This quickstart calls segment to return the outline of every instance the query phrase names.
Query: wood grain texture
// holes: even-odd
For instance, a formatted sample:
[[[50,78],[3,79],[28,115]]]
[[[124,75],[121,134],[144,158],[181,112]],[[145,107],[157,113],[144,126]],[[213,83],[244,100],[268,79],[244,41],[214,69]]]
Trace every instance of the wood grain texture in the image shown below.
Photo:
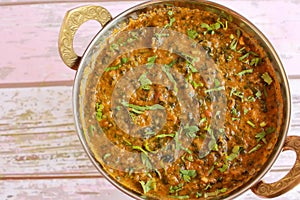
[[[5,200],[38,200],[45,199],[50,200],[54,199],[65,200],[132,200],[134,199],[122,193],[118,190],[113,187],[109,182],[102,178],[94,178],[86,179],[68,179],[32,180],[13,180],[2,182],[0,182],[0,199]],[[298,186],[293,190],[287,193],[280,197],[274,198],[274,200],[299,200],[300,187]],[[260,198],[254,195],[251,191],[247,191],[247,192],[235,199],[238,200],[259,200]]]
[[[121,12],[143,1],[135,0],[127,1],[79,0],[0,0],[0,49],[1,53],[0,68],[0,199],[28,200],[52,199],[115,200],[128,200],[132,199],[119,191],[101,176],[92,164],[84,151],[75,131],[72,107],[72,86],[75,73],[64,65],[58,54],[57,47],[58,35],[63,17],[66,11],[75,7],[88,4],[105,6],[114,17]],[[300,0],[245,0],[241,1],[231,0],[212,0],[237,11],[255,24],[269,39],[280,56],[290,79],[292,99],[292,117],[290,129],[288,135],[300,135],[300,70],[297,66],[300,61],[300,44],[297,39],[300,25]],[[263,179],[268,182],[272,182],[284,176],[292,166],[295,159],[295,153],[288,151],[281,154],[269,172]],[[74,42],[76,52],[81,55],[93,37],[101,27],[98,23],[92,21],[83,25],[79,30]],[[291,191],[275,199],[282,200],[300,200],[300,185]],[[250,190],[237,199],[257,200],[261,198],[254,195]]]
[[[72,87],[67,86],[63,87],[42,87],[26,88],[0,89],[0,95],[2,100],[0,118],[0,147],[0,166],[7,166],[0,169],[1,178],[12,178],[21,177],[25,174],[30,174],[30,176],[46,176],[50,174],[56,175],[65,173],[69,176],[73,176],[85,174],[88,176],[97,174],[82,148],[75,131],[73,118],[72,103]],[[289,135],[300,135],[300,89],[296,86],[300,84],[300,80],[290,80],[292,88],[292,95],[293,107],[291,127]],[[275,166],[274,170],[287,170],[291,167],[292,163],[288,162],[281,162]],[[291,160],[290,154],[287,154],[282,160]]]
[[[93,166],[88,161],[84,151],[81,147],[74,129],[71,93],[72,95],[71,87],[50,87],[40,88],[5,89],[0,91],[3,104],[0,106],[3,111],[1,114],[1,121],[0,125],[1,135],[0,166],[7,166],[1,169],[0,174],[11,176],[23,176],[19,174],[33,174],[37,175],[40,173],[44,174],[74,173],[82,173],[93,171]],[[64,165],[68,163],[72,165]]]
[[[13,1],[5,0],[0,2],[0,11],[1,15],[0,28],[0,47],[2,59],[0,61],[0,84],[5,84],[39,82],[66,81],[74,80],[75,72],[67,68],[60,59],[57,48],[58,35],[62,20],[67,10],[82,5],[91,4],[100,5],[107,8],[114,17],[121,12],[143,1],[105,1],[95,3],[95,1],[75,1],[68,3],[65,1],[56,1],[49,3],[51,1],[28,1],[24,0]],[[257,26],[260,30],[264,32],[274,46],[281,58],[288,75],[300,75],[300,68],[297,67],[300,60],[300,43],[296,42],[298,39],[298,30],[300,26],[300,5],[298,0],[275,1],[259,0],[260,1],[248,0],[239,1],[227,0],[215,0],[215,2],[222,4],[238,12],[247,18]],[[74,46],[80,56],[93,37],[101,28],[97,23],[89,23],[80,29],[76,37]]]
[[[57,196],[67,199],[81,199],[96,199],[103,195],[108,195],[107,199],[113,195],[120,195],[117,199],[126,199],[116,189],[106,182],[96,170],[89,160],[83,149],[75,132],[72,111],[72,87],[68,86],[44,87],[4,89],[0,89],[0,94],[2,101],[0,108],[3,112],[0,115],[0,156],[0,177],[0,194],[3,194],[5,198],[15,194],[14,199],[35,199],[40,199],[49,196],[51,200]],[[289,135],[296,135],[300,136],[300,88],[298,87],[300,80],[290,80],[292,92],[292,100],[293,104],[292,121]],[[267,181],[271,182],[286,174],[292,165],[295,159],[295,154],[288,152],[284,152],[279,158],[265,178]],[[278,199],[289,199],[300,192],[300,188],[298,187],[289,193]],[[247,192],[240,199],[258,199],[251,192]],[[79,188],[84,188],[87,190],[82,193],[77,193]],[[108,189],[101,185],[102,184],[108,184]]]

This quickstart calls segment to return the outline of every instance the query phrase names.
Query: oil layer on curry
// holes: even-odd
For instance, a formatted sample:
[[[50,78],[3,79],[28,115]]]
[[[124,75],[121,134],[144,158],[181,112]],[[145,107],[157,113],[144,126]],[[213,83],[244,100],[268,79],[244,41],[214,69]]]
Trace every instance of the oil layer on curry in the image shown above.
[[[97,60],[98,70],[101,75],[97,82],[93,107],[99,130],[94,126],[90,125],[91,141],[94,155],[105,171],[116,181],[125,187],[148,198],[161,199],[182,199],[221,198],[225,197],[255,176],[267,161],[276,143],[282,121],[282,98],[280,94],[280,87],[271,63],[263,49],[257,42],[232,21],[230,17],[195,8],[188,8],[169,5],[151,8],[132,17],[115,35],[106,45]]]

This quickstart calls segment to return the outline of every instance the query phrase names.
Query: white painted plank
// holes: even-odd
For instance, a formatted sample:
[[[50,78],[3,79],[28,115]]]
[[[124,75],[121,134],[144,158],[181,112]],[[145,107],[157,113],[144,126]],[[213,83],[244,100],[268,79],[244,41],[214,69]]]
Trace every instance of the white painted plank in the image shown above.
[[[72,87],[38,87],[36,88],[4,89],[0,90],[1,101],[0,110],[2,111],[0,115],[0,166],[7,166],[5,167],[0,167],[0,174],[22,174],[27,173],[32,174],[37,173],[47,174],[51,173],[56,174],[66,172],[66,173],[95,172],[94,168],[88,159],[82,148],[75,131],[73,119],[72,104]]]
[[[82,148],[76,133],[74,126],[72,107],[72,87],[68,86],[63,86],[59,87],[45,87],[23,88],[0,89],[0,94],[2,102],[0,106],[1,113],[0,114],[0,144],[2,148],[0,150],[0,166],[7,166],[0,169],[0,174],[7,176],[30,174],[56,174],[64,173],[79,174],[97,174]],[[300,90],[297,86],[300,84],[300,80],[290,80],[292,95],[293,106],[291,126],[289,135],[300,135]],[[289,162],[279,162],[276,167],[282,169],[287,169],[293,164]],[[292,160],[292,154],[286,154],[283,159]]]
[[[0,85],[15,84],[25,86],[32,82],[43,82],[42,85],[33,84],[37,87],[13,88],[0,88],[0,147],[0,199],[39,199],[47,199],[130,200],[131,198],[123,194],[102,178],[88,159],[80,144],[74,128],[71,101],[72,88],[62,84],[71,84],[76,72],[67,69],[59,58],[56,44],[61,21],[66,11],[77,6],[89,4],[101,5],[108,8],[113,16],[142,1],[95,1],[77,0],[69,1],[53,0],[1,0],[0,5],[1,20],[0,25],[0,49],[2,58],[0,62]],[[296,67],[300,61],[300,44],[297,39],[300,25],[300,0],[245,0],[241,1],[229,0],[214,0],[217,2],[229,7],[245,16],[264,32],[274,46],[281,58],[290,77],[297,77],[300,73],[300,68]],[[292,121],[289,135],[300,135],[300,79],[290,79],[293,106]],[[271,182],[283,176],[292,165],[296,154],[289,152],[282,153],[264,180]],[[80,54],[100,27],[97,23],[88,23],[81,28],[75,41],[76,49]],[[300,185],[275,200],[300,200]],[[237,199],[255,200],[260,199],[249,191]],[[51,85],[49,81],[58,87],[43,87],[43,85]]]
[[[99,173],[93,167],[82,149],[74,130],[71,102],[72,87],[66,86],[59,87],[46,87],[24,88],[0,89],[0,94],[2,102],[0,108],[3,112],[0,115],[0,143],[1,147],[0,154],[0,166],[5,166],[0,168],[0,193],[4,199],[39,199],[43,198],[54,199],[59,197],[62,199],[104,199],[129,199],[107,183],[103,183],[103,179],[83,177],[99,177]],[[292,121],[289,135],[299,135],[300,109],[300,88],[298,87],[300,80],[290,80],[293,104]],[[264,179],[271,182],[285,173],[293,163],[295,155],[291,153],[286,153],[281,155],[270,172]],[[293,199],[297,199],[299,196],[299,186],[285,195],[281,196],[278,200]],[[249,191],[238,199],[260,199]],[[3,180],[8,178],[13,178],[21,180]],[[73,179],[65,179],[66,176]]]
[[[88,179],[56,179],[24,180],[16,180],[0,181],[0,199],[7,200],[38,200],[45,199],[50,200],[54,199],[65,200],[132,200],[134,199],[121,192],[113,186],[107,181],[103,178],[92,178]],[[300,186],[297,187],[283,195],[273,199],[276,200],[298,200],[300,195]],[[258,197],[249,190],[243,194],[235,199],[240,200],[258,200],[263,199]]]

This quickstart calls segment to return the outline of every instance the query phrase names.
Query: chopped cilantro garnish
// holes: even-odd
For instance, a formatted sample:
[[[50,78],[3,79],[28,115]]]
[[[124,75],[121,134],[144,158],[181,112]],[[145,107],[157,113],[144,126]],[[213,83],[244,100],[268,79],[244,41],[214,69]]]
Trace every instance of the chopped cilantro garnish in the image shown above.
[[[234,106],[231,110],[231,113],[235,116],[239,116],[239,112],[237,111],[235,107]]]
[[[216,191],[212,192],[210,192],[204,193],[204,198],[210,197],[217,196],[221,193],[225,193],[227,190],[227,188],[223,188],[221,189],[217,189]]]
[[[159,135],[154,136],[157,138],[173,137],[176,136],[174,135],[176,134],[161,134]]]
[[[121,66],[121,64],[120,64],[110,67],[105,68],[104,72],[105,71],[106,72],[119,69]]]
[[[202,193],[198,192],[196,192],[196,198],[198,198],[202,197]]]
[[[103,160],[107,160],[106,159],[111,156],[111,153],[107,153],[103,156]]]
[[[269,72],[264,72],[266,73],[262,74],[261,78],[269,85],[271,84],[273,80],[272,79],[268,73]]]
[[[206,119],[208,118],[205,117],[201,118],[201,119],[199,123],[199,125],[201,125],[208,120]]]
[[[188,161],[193,162],[194,160],[194,159],[192,155],[188,155],[186,158]]]
[[[105,71],[106,72],[119,69],[122,65],[128,62],[128,58],[124,57],[122,57],[121,60],[121,62],[117,65],[110,67],[105,68],[104,72]]]
[[[234,51],[237,51],[237,47],[239,39],[241,35],[241,31],[238,29],[236,32],[237,37],[235,38],[236,37],[232,34],[230,35],[230,39],[232,40],[230,44],[229,48]],[[240,53],[240,50],[239,51]]]
[[[256,151],[261,148],[262,145],[260,144],[258,144],[248,152],[250,154]]]
[[[170,16],[174,15],[173,14],[173,11],[171,10],[170,10],[166,13]]]
[[[228,27],[228,22],[226,19],[225,23],[221,22],[221,19],[219,18],[218,17],[217,22],[222,26],[223,30],[225,30],[226,31]]]
[[[96,127],[94,125],[90,125],[89,128],[89,134],[92,138],[94,135],[95,130],[96,132]]]
[[[214,164],[209,170],[208,172],[208,176],[212,173],[215,167]]]
[[[260,127],[265,127],[267,125],[266,122],[261,122],[260,125]]]
[[[102,112],[104,107],[103,104],[99,103],[96,103],[96,118],[99,122],[100,121],[103,119],[103,113]]]
[[[157,57],[156,54],[155,56],[149,57],[148,57],[146,66],[149,68],[151,68],[154,64]]]
[[[187,135],[192,138],[196,137],[196,132],[200,131],[198,130],[200,129],[196,126],[192,126],[186,125],[184,128],[184,130],[186,134]]]
[[[236,158],[237,158],[241,149],[241,147],[239,146],[234,146],[232,150],[232,153],[230,155],[226,156],[226,158],[228,161],[232,161]]]
[[[241,118],[236,118],[234,117],[233,116],[232,121],[237,121]]]
[[[246,100],[248,102],[255,102],[256,99],[252,96],[248,96]]]
[[[239,56],[239,61],[243,61],[245,59],[249,57],[250,53],[248,51],[246,54],[240,57]]]
[[[264,131],[261,132],[255,135],[255,137],[257,140],[257,142],[260,142],[262,140],[266,145],[266,138],[265,140],[266,132]]]
[[[169,69],[170,66],[166,65],[165,65],[163,66],[162,67],[162,71],[165,72],[165,73],[170,81],[174,84],[174,90],[176,94],[178,91],[177,84],[174,78],[170,72]]]
[[[232,42],[231,42],[229,47],[230,47],[231,50],[236,51],[237,46],[238,42],[239,41],[235,38],[233,38]],[[234,37],[233,34],[232,36]]]
[[[173,65],[179,60],[176,59],[174,60],[172,60],[169,64],[165,65],[169,67],[169,68],[173,67]]]
[[[246,69],[248,70],[244,70],[240,72],[236,75],[241,76],[242,76],[248,73],[253,73],[253,69]]]
[[[146,155],[148,155],[148,152],[143,149],[142,147],[138,146],[132,146],[132,149],[141,151],[142,152]]]
[[[148,156],[148,154],[145,154],[143,151],[141,154],[141,159],[144,166],[146,166],[146,168],[151,170],[152,169],[153,169],[151,162]]]
[[[124,64],[128,62],[128,58],[124,57],[121,58],[121,63]]]
[[[178,196],[180,195],[176,196],[169,195],[170,198],[179,199],[189,199],[190,198],[189,195],[184,195]]]
[[[218,87],[210,89],[205,90],[205,93],[208,93],[216,91],[220,91],[225,90],[225,86],[222,86]]]
[[[218,150],[218,145],[213,131],[210,126],[209,124],[208,126],[203,129],[205,130],[209,133],[210,137],[210,142],[209,140],[208,146],[209,150],[219,151]]]
[[[261,132],[256,134],[255,137],[258,143],[259,142],[262,140],[266,145],[267,143],[266,138],[265,138],[267,134],[273,133],[275,130],[275,128],[273,127],[268,127],[264,132],[264,130]],[[262,127],[265,127],[267,124],[264,122],[260,123],[261,128]]]
[[[241,47],[243,48],[240,48],[237,52],[241,54],[243,54],[244,53],[246,48],[245,47]]]
[[[164,28],[167,28],[172,26],[175,21],[175,19],[176,18],[172,17],[168,20],[170,20],[168,24],[166,24]]]
[[[199,82],[199,83],[194,82],[196,81],[191,81],[192,86],[196,89],[196,88],[201,87],[205,86],[202,84],[204,83]]]
[[[261,91],[258,90],[255,95],[256,95],[257,98],[260,98],[262,95]]]
[[[268,127],[266,130],[267,134],[269,134],[275,132],[276,129],[273,127]]]
[[[214,79],[215,87],[219,87],[221,83],[220,82],[218,79]]]
[[[244,100],[244,96],[243,92],[240,91],[235,88],[232,88],[230,93],[230,97],[233,95],[239,97],[243,103]]]
[[[178,197],[178,192],[182,190],[183,188],[183,183],[181,183],[175,186],[173,186],[171,185],[169,189],[169,193],[171,194],[175,193]]]
[[[219,171],[223,173],[223,172],[228,171],[226,170],[230,167],[227,166],[229,165],[224,163],[221,168],[218,168]]]
[[[254,128],[256,127],[254,123],[249,120],[248,119],[247,124]]]
[[[190,182],[193,177],[194,179],[197,175],[197,171],[195,170],[185,170],[181,169],[180,172],[181,177],[182,177],[185,182]]]
[[[155,33],[155,37],[158,41],[159,40],[163,37],[167,37],[171,36],[167,33]]]
[[[188,37],[192,39],[196,39],[198,36],[199,35],[197,31],[193,30],[189,30],[191,29],[187,30]]]
[[[147,78],[147,73],[145,73],[141,75],[138,80],[140,83],[141,84],[141,88],[145,90],[149,90],[150,89],[150,85],[152,85],[152,84],[151,80]]]
[[[150,106],[140,106],[132,104],[130,104],[127,102],[124,101],[120,103],[122,104],[122,105],[126,107],[131,108],[131,111],[137,114],[140,114],[144,112],[144,111],[151,110],[161,110],[165,108],[159,104],[155,104]]]
[[[250,64],[250,66],[256,66],[260,63],[262,59],[258,57],[254,57],[256,58],[252,58]]]
[[[140,183],[143,189],[144,194],[148,193],[151,189],[152,190],[156,189],[156,185],[155,178],[154,180],[153,178],[149,180],[145,183],[144,181],[140,181]]]
[[[180,146],[180,150],[181,149],[185,151],[189,154],[190,154],[194,153],[189,149],[182,146]]]
[[[113,43],[112,45],[111,43],[110,50],[112,51],[119,50],[119,45],[115,43]]]
[[[195,73],[199,71],[188,61],[185,63],[187,63],[187,67],[191,70],[191,72]]]
[[[205,36],[207,33],[211,33],[209,34],[214,35],[215,31],[219,29],[220,27],[221,29],[221,24],[218,22],[215,23],[210,25],[206,24],[208,23],[203,23],[201,24],[201,28],[207,29],[206,30],[204,33]]]
[[[131,142],[126,139],[127,138],[123,138],[123,140],[127,146],[132,146]]]

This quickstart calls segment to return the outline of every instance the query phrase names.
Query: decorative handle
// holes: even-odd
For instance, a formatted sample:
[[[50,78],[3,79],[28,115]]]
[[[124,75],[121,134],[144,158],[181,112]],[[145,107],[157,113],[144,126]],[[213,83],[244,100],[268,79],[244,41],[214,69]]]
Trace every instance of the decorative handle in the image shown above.
[[[90,5],[88,6],[84,6],[73,9],[67,12],[65,16],[61,27],[58,46],[60,55],[65,64],[72,69],[77,70],[81,59],[81,57],[76,54],[73,47],[73,42],[74,36],[79,27],[84,23],[89,20],[95,20],[99,22],[102,26],[102,27],[106,25],[112,18],[110,13],[104,8],[99,6],[94,6]]]
[[[252,192],[259,196],[267,198],[272,198],[278,196],[287,192],[300,183],[300,137],[296,136],[288,136],[286,140],[283,149],[283,151],[288,150],[292,150],[296,152],[297,156],[296,161],[293,167],[286,176],[281,179],[277,182],[268,184],[263,181],[261,181],[255,185],[251,188]]]

